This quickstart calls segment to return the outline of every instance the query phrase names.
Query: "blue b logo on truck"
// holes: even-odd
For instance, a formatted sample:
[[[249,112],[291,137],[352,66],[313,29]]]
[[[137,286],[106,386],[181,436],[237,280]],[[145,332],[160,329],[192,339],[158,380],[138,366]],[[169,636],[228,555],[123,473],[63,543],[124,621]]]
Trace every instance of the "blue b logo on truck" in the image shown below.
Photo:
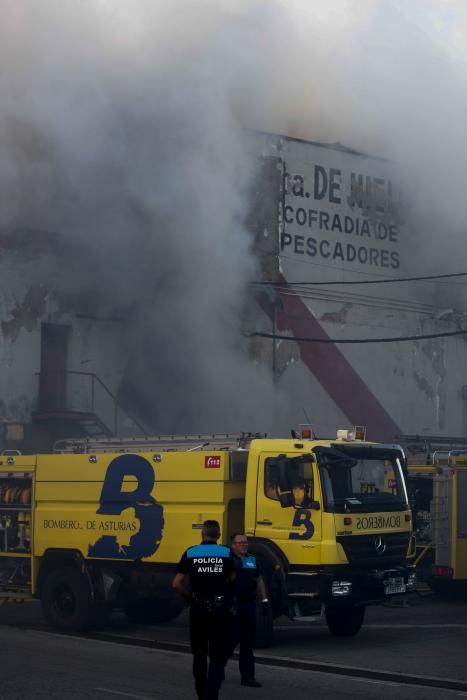
[[[295,512],[292,524],[293,527],[302,526],[305,528],[303,532],[292,532],[288,535],[290,540],[306,540],[312,538],[314,531],[314,527],[313,523],[311,519],[311,511],[306,509],[299,509],[295,511]]]
[[[108,521],[100,518],[99,527],[100,532],[117,531],[118,534],[104,534],[93,544],[89,545],[88,555],[94,557],[105,557],[125,559],[136,559],[150,556],[156,552],[161,540],[164,523],[163,508],[151,495],[155,481],[154,467],[142,456],[131,454],[123,454],[110,461],[105,477],[100,498],[100,505],[96,513],[102,516],[109,515]],[[125,522],[114,516],[121,516],[129,508],[134,509],[135,517],[139,522],[139,528],[126,545],[120,543],[118,532],[125,529]],[[123,488],[125,477],[133,477],[138,481],[135,489],[128,491]]]

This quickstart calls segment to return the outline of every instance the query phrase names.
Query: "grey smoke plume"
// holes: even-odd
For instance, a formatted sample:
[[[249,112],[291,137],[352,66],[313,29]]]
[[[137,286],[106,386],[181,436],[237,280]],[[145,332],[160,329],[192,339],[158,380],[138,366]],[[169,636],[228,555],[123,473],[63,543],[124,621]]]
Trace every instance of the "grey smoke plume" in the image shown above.
[[[420,275],[467,270],[466,234],[467,226],[467,201],[465,195],[467,164],[467,88],[465,78],[467,38],[467,16],[465,3],[457,0],[447,3],[437,0],[331,0],[326,3],[296,2],[288,5],[290,24],[284,32],[282,60],[276,63],[263,51],[263,61],[275,66],[268,85],[261,95],[269,105],[263,110],[270,129],[307,139],[342,143],[370,154],[384,157],[393,161],[407,199],[410,234],[406,243],[407,272]],[[400,289],[401,296],[413,295],[428,302],[446,303],[465,308],[467,299],[462,286],[450,282],[414,285]]]
[[[51,271],[56,292],[91,294],[97,313],[121,315],[127,325],[128,386],[154,428],[163,431],[229,430],[254,428],[272,430],[274,413],[285,412],[266,371],[250,363],[239,331],[248,296],[248,281],[258,276],[249,234],[244,225],[257,154],[248,152],[244,125],[320,141],[335,141],[395,160],[408,184],[414,221],[414,272],[460,270],[465,263],[463,243],[467,210],[463,184],[467,165],[466,92],[459,65],[418,28],[396,0],[263,1],[83,0],[17,0],[1,9],[0,47],[0,226],[37,228],[59,232],[74,249],[67,263]],[[419,294],[434,297],[440,287],[430,287]]]
[[[33,1],[21,0],[4,11],[0,33],[0,61],[7,68],[0,77],[0,225],[53,230],[64,236],[71,248],[66,264],[49,271],[56,293],[92,295],[96,313],[120,315],[126,324],[128,368],[125,389],[155,430],[175,432],[270,428],[274,397],[269,374],[250,363],[240,329],[246,303],[248,282],[257,275],[250,237],[243,223],[248,205],[248,188],[254,175],[255,155],[247,152],[244,131],[236,113],[235,98],[250,68],[243,49],[250,31],[240,6],[234,11],[225,3],[157,2]]]

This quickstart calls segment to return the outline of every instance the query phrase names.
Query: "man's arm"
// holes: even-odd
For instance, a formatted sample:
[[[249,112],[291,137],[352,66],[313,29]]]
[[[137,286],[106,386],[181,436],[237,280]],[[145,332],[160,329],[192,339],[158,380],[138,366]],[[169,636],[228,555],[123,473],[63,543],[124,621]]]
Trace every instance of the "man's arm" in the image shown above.
[[[187,562],[186,551],[182,556],[177,566],[176,573],[174,578],[172,582],[172,588],[181,596],[187,601],[189,601],[190,596],[185,587],[184,584],[186,576],[188,575],[190,570]]]
[[[185,574],[180,573],[176,573],[172,583],[172,587],[179,593],[181,594],[184,589],[183,583],[185,579]]]
[[[257,578],[257,591],[259,595],[261,601],[263,601],[267,599],[267,594],[265,584],[263,579],[261,575],[260,574]]]
[[[187,601],[189,599],[189,595],[184,586],[185,574],[177,572],[173,580],[172,584],[172,588]]]
[[[231,551],[229,561],[229,574],[228,579],[231,584],[235,581],[237,575],[237,571],[241,569],[242,565],[242,560],[238,557]]]

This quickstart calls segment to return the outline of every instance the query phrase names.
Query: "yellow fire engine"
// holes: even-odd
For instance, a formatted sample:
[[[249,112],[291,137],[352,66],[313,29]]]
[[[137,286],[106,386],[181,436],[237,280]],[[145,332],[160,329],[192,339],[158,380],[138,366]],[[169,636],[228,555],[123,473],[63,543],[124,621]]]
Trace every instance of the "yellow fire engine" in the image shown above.
[[[199,542],[201,525],[206,518],[219,520],[225,544],[233,531],[245,531],[250,540],[250,548],[259,560],[271,602],[271,618],[261,618],[262,644],[271,642],[273,615],[312,618],[324,612],[331,633],[352,636],[361,628],[365,607],[414,589],[416,576],[407,559],[412,525],[404,475],[406,457],[398,445],[365,442],[361,433],[340,429],[335,439],[315,439],[309,433],[287,439],[271,439],[244,434],[148,438],[123,442],[116,439],[63,441],[54,454],[0,456],[0,596],[4,598],[39,597],[48,622],[64,630],[90,629],[105,611],[122,607],[131,618],[148,622],[168,620],[179,614],[182,604],[169,586],[176,564],[185,548]]]
[[[467,593],[467,449],[444,449],[434,450],[422,459],[413,457],[408,467],[408,481],[409,499],[414,513],[414,533],[416,540],[416,555],[415,562],[420,573],[435,591]]]

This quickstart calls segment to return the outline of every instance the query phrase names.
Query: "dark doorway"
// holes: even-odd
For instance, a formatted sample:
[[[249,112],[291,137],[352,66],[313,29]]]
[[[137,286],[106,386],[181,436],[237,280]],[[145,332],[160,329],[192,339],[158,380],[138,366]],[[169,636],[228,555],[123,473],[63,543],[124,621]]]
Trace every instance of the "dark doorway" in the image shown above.
[[[66,410],[67,357],[70,326],[48,323],[41,323],[41,350],[39,396],[39,413],[50,412]]]

